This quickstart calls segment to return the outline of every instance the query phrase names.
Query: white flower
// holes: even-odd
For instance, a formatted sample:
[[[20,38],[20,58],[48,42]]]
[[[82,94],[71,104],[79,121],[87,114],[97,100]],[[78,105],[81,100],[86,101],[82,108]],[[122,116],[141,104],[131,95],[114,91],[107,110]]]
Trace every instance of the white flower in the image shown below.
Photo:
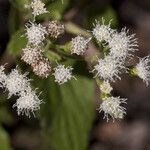
[[[93,72],[95,71],[97,72],[96,75],[98,77],[101,79],[110,81],[115,81],[115,79],[122,79],[118,76],[121,74],[122,69],[125,69],[125,67],[124,67],[122,62],[120,60],[116,59],[115,59],[112,57],[108,55],[109,56],[107,56],[103,59],[99,59],[98,62],[98,64],[94,66]]]
[[[53,38],[57,38],[65,32],[65,28],[63,24],[58,21],[50,21],[48,24],[48,32],[51,38],[52,37]]]
[[[130,56],[132,56],[132,54],[131,53],[137,50],[138,45],[137,44],[137,39],[136,39],[134,34],[130,35],[129,34],[128,32],[130,31],[128,29],[127,31],[125,27],[124,29],[121,29],[123,30],[119,33],[116,32],[112,34],[112,38],[110,38],[108,44],[109,42],[110,54],[117,58],[122,58],[124,59]]]
[[[109,116],[113,118],[113,120],[116,119],[122,119],[126,113],[125,109],[126,110],[123,106],[120,105],[122,104],[126,104],[126,100],[128,99],[117,97],[109,97],[104,99],[103,100],[103,101],[100,106],[99,111],[99,112],[103,111],[104,113],[104,118],[106,118],[108,122],[109,118]]]
[[[19,71],[17,69],[13,69],[9,75],[8,75],[6,80],[5,81],[6,85],[6,89],[7,89],[9,93],[9,97],[11,97],[13,95],[18,95],[23,91],[27,90],[30,86],[29,81],[28,83],[29,79],[28,80],[26,76],[28,74],[23,74],[23,75],[19,73]]]
[[[7,77],[5,73],[4,72],[5,69],[3,65],[1,65],[0,68],[0,87],[4,88],[6,86],[5,83]]]
[[[72,39],[71,44],[71,53],[73,54],[74,53],[78,55],[82,55],[87,49],[88,47],[87,43],[88,44],[91,39],[92,38],[89,38],[87,39],[79,35],[79,36],[76,37]]]
[[[45,7],[45,4],[40,0],[33,0],[31,3],[32,13],[34,16],[35,17],[41,14],[47,13],[48,12]]]
[[[100,89],[102,93],[111,93],[111,92],[113,89],[108,81],[102,81],[104,82],[100,85]]]
[[[40,24],[37,24],[30,22],[31,23],[27,25],[26,28],[26,34],[28,41],[28,43],[33,44],[35,46],[37,46],[42,43],[45,38],[45,36],[47,33],[46,28]]]
[[[15,104],[13,106],[14,109],[16,106],[18,115],[24,115],[24,114],[29,117],[30,117],[30,113],[33,113],[34,116],[34,111],[36,111],[40,109],[40,104],[42,103],[42,99],[41,101],[37,95],[36,95],[35,91],[28,90],[30,91],[22,92],[20,96],[17,100]]]
[[[73,76],[72,77],[72,72],[73,68],[71,67],[70,66],[65,68],[65,66],[63,65],[59,65],[55,68],[54,69],[55,72],[53,74],[55,78],[55,82],[60,83],[58,84],[62,84],[66,82],[72,78]]]
[[[143,58],[139,58],[139,63],[136,65],[135,70],[136,68],[136,73],[142,80],[143,78],[143,80],[146,84],[148,87],[148,83],[150,80],[150,56],[147,56]]]
[[[105,25],[105,21],[102,17],[102,24],[96,20],[96,24],[93,25],[95,26],[92,32],[94,36],[97,40],[98,41],[100,42],[105,41],[107,42],[110,38],[111,40],[111,35],[114,31],[114,30],[110,28],[111,22],[111,20],[108,25]]]
[[[22,49],[22,55],[21,59],[26,62],[26,63],[30,65],[37,62],[38,60],[39,62],[39,60],[42,56],[42,50],[37,47],[35,47],[27,46],[26,48]]]
[[[41,57],[41,61],[40,59],[37,63],[33,64],[32,65],[33,70],[35,74],[42,78],[47,78],[49,75],[51,71],[50,61],[49,63],[48,59],[42,58]]]

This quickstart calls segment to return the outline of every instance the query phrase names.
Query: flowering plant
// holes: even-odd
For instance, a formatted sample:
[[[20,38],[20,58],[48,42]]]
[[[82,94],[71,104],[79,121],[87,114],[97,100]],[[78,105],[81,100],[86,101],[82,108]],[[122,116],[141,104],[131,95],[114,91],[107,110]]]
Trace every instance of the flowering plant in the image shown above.
[[[23,5],[25,12],[22,13],[27,17],[23,20],[24,28],[17,31],[10,41],[8,46],[9,52],[15,53],[15,55],[18,60],[18,66],[9,73],[4,72],[7,65],[0,65],[0,84],[1,88],[8,92],[8,99],[15,95],[17,99],[13,107],[17,109],[17,115],[25,115],[32,118],[32,116],[39,117],[43,122],[45,128],[50,134],[49,127],[51,124],[54,128],[51,137],[51,142],[54,147],[59,149],[59,145],[55,144],[55,140],[59,138],[57,134],[54,134],[56,130],[62,130],[62,128],[70,127],[72,122],[76,124],[76,120],[70,120],[81,116],[81,121],[78,122],[78,128],[82,130],[81,124],[84,123],[84,119],[89,123],[82,132],[83,132],[83,141],[87,141],[84,137],[89,131],[94,117],[94,104],[93,100],[94,82],[95,80],[101,93],[99,99],[103,100],[101,101],[98,110],[104,113],[104,117],[108,121],[112,118],[113,122],[116,119],[122,119],[126,114],[126,109],[124,104],[127,104],[127,99],[112,95],[113,88],[111,83],[121,80],[121,75],[124,73],[131,75],[132,77],[137,76],[143,80],[148,85],[150,78],[150,60],[149,55],[143,58],[139,58],[139,61],[134,67],[128,63],[134,56],[134,52],[138,50],[138,43],[135,34],[130,34],[128,29],[124,28],[119,32],[111,27],[111,21],[106,24],[104,18],[95,21],[91,30],[84,29],[70,22],[61,20],[57,15],[53,18],[50,18],[51,14],[51,9],[46,7],[44,1],[40,0],[34,0],[25,2]],[[70,33],[73,34],[72,39],[64,42],[66,34]],[[69,149],[70,146],[62,145],[63,142],[60,136],[60,145],[64,150]],[[16,52],[16,47],[14,46],[14,42],[19,45],[18,52]],[[96,46],[95,51],[94,51],[89,47]],[[87,146],[84,143],[83,149]],[[67,125],[67,120],[71,124]],[[65,0],[64,3],[60,5],[65,5]]]

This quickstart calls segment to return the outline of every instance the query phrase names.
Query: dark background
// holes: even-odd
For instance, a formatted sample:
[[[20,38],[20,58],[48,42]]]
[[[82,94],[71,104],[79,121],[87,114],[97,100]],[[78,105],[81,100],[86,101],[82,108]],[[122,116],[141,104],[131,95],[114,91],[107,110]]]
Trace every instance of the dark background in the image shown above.
[[[128,97],[127,114],[123,121],[110,122],[108,123],[102,119],[102,114],[97,114],[89,139],[90,139],[89,150],[150,150],[150,87],[146,87],[146,85],[138,78],[132,78],[124,75],[121,80],[114,84],[114,95],[121,95],[121,97]],[[80,3],[80,1],[73,1],[72,5],[71,18],[73,21],[83,25],[81,20],[87,12],[86,13],[86,9],[91,8],[95,9],[98,7],[102,8],[107,6],[112,7],[116,14],[118,23],[118,28],[126,26],[133,32],[135,33],[139,43],[139,51],[135,53],[141,57],[145,56],[150,54],[150,0],[89,0],[85,0]],[[11,138],[11,144],[15,150],[34,150],[38,148],[40,141],[38,127],[36,124],[36,119],[32,121],[30,120],[28,121],[16,118],[15,123],[14,122],[7,127],[4,123],[4,127],[8,132]],[[8,19],[10,4],[8,0],[0,0],[0,52],[1,58],[5,52],[6,47],[9,40],[9,34]]]

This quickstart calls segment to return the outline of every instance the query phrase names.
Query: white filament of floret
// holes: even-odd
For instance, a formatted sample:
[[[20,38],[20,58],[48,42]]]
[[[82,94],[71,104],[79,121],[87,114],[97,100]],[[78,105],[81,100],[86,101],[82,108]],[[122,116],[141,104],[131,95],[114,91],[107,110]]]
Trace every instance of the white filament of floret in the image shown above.
[[[34,116],[34,112],[40,109],[40,105],[42,102],[43,101],[38,98],[40,97],[36,95],[35,91],[27,90],[29,91],[23,92],[22,92],[20,96],[17,100],[15,104],[13,106],[14,109],[16,106],[18,115],[24,115],[24,114],[29,117],[30,117],[31,112]]]
[[[136,51],[138,46],[137,41],[136,37],[135,39],[135,34],[133,34],[129,35],[129,30],[125,30],[127,29],[125,28],[119,33],[115,32],[112,34],[112,38],[109,39],[108,42],[110,50],[110,54],[117,58],[124,58],[124,59],[130,56],[132,56],[132,52],[135,52]]]
[[[121,74],[122,70],[126,69],[125,68],[123,64],[120,60],[116,59],[115,59],[112,57],[108,55],[109,56],[107,56],[103,59],[98,59],[98,64],[94,66],[93,72],[96,71],[96,77],[100,77],[99,78],[104,80],[107,81],[107,80],[110,81],[115,81],[115,79],[121,79],[119,75]]]
[[[79,35],[78,36],[72,39],[71,44],[71,53],[73,54],[74,53],[78,55],[80,55],[85,54],[83,53],[87,50],[88,46],[87,44],[90,42],[91,38],[89,38],[87,39]]]
[[[150,56],[147,56],[143,58],[139,58],[139,62],[136,66],[136,72],[138,76],[142,79],[144,79],[142,80],[146,83],[147,87],[150,80]]]
[[[111,92],[113,89],[109,82],[107,81],[102,81],[104,82],[100,85],[100,89],[102,93],[111,93]]]
[[[32,44],[36,46],[37,46],[42,43],[45,38],[45,36],[47,33],[46,28],[40,24],[37,24],[30,22],[30,24],[26,25],[26,34],[28,41],[28,43]]]
[[[40,0],[33,0],[31,3],[32,13],[34,16],[35,17],[41,14],[47,13],[48,12],[45,7],[45,4]]]
[[[7,75],[7,79],[5,81],[6,85],[6,89],[7,89],[9,93],[9,97],[13,95],[18,95],[23,91],[27,90],[30,86],[30,85],[28,81],[30,80],[25,76],[28,74],[20,74],[18,70],[17,69],[13,69],[9,75]]]
[[[22,50],[22,55],[21,59],[26,62],[26,63],[30,65],[37,62],[42,56],[42,50],[37,47],[32,47],[28,46],[23,49]]]
[[[115,120],[113,119],[122,119],[126,113],[125,109],[126,110],[122,105],[121,107],[121,104],[125,104],[127,99],[118,97],[110,97],[103,99],[103,101],[100,105],[99,112],[103,111],[104,113],[104,120],[106,117],[107,121],[109,120],[109,116],[112,117],[113,121]]]
[[[5,83],[7,77],[5,73],[4,72],[5,69],[3,65],[1,65],[0,68],[0,87],[3,88],[6,86]]]
[[[62,84],[66,82],[72,78],[73,77],[72,72],[73,68],[69,66],[67,67],[66,67],[63,65],[59,65],[55,68],[54,69],[55,72],[53,74],[55,78],[55,82],[59,83],[57,84]]]
[[[103,41],[107,41],[111,39],[111,35],[114,31],[115,30],[111,29],[110,24],[111,26],[111,20],[108,25],[105,25],[105,21],[102,17],[102,23],[101,23],[96,20],[96,24],[93,25],[95,26],[92,32],[94,36],[97,40],[97,41],[102,42]]]

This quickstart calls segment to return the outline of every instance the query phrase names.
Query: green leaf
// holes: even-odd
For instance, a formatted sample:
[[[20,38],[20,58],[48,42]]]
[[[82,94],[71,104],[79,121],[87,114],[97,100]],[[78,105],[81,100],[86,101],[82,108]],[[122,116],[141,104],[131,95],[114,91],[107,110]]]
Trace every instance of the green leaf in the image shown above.
[[[73,79],[67,83],[63,85],[59,85],[54,82],[54,79],[49,78],[44,80],[45,81],[39,81],[36,86],[40,86],[40,90],[44,91],[43,92],[42,97],[44,97],[45,103],[42,108],[41,111],[41,120],[45,135],[45,139],[47,147],[46,146],[43,148],[48,150],[49,144],[55,149],[53,150],[86,150],[86,149],[88,145],[89,137],[89,133],[93,122],[95,109],[94,106],[94,85],[93,80],[87,78],[82,76],[78,76],[76,81]]]
[[[87,19],[87,23],[88,27],[90,24],[90,28],[93,28],[93,23],[95,23],[95,20],[101,21],[103,17],[104,19],[106,24],[108,24],[110,20],[112,20],[111,25],[112,26],[114,27],[118,25],[118,21],[116,12],[115,11],[112,7],[108,6],[109,7],[105,7],[101,9],[98,7],[93,9],[89,9]]]
[[[4,129],[0,126],[0,150],[12,150],[11,146],[10,145],[10,140],[8,135]]]
[[[15,33],[13,34],[8,44],[7,49],[9,53],[15,56],[16,56],[20,55],[22,48],[24,48],[26,46],[27,42],[27,40],[25,36],[24,35],[24,31],[25,30],[21,29],[19,30]]]
[[[24,6],[29,4],[29,0],[12,0],[10,1],[14,7],[20,11],[22,11],[22,12],[26,10],[25,8],[26,7]]]
[[[71,0],[63,0],[63,2],[62,4],[62,0],[55,0],[54,2],[50,4],[47,8],[49,12],[49,14],[48,15],[52,18],[50,19],[54,19],[58,20],[62,19],[63,14],[66,9],[67,8],[70,1]]]
[[[51,51],[45,51],[44,55],[51,61],[52,61],[56,62],[61,60],[61,57],[57,54]]]

